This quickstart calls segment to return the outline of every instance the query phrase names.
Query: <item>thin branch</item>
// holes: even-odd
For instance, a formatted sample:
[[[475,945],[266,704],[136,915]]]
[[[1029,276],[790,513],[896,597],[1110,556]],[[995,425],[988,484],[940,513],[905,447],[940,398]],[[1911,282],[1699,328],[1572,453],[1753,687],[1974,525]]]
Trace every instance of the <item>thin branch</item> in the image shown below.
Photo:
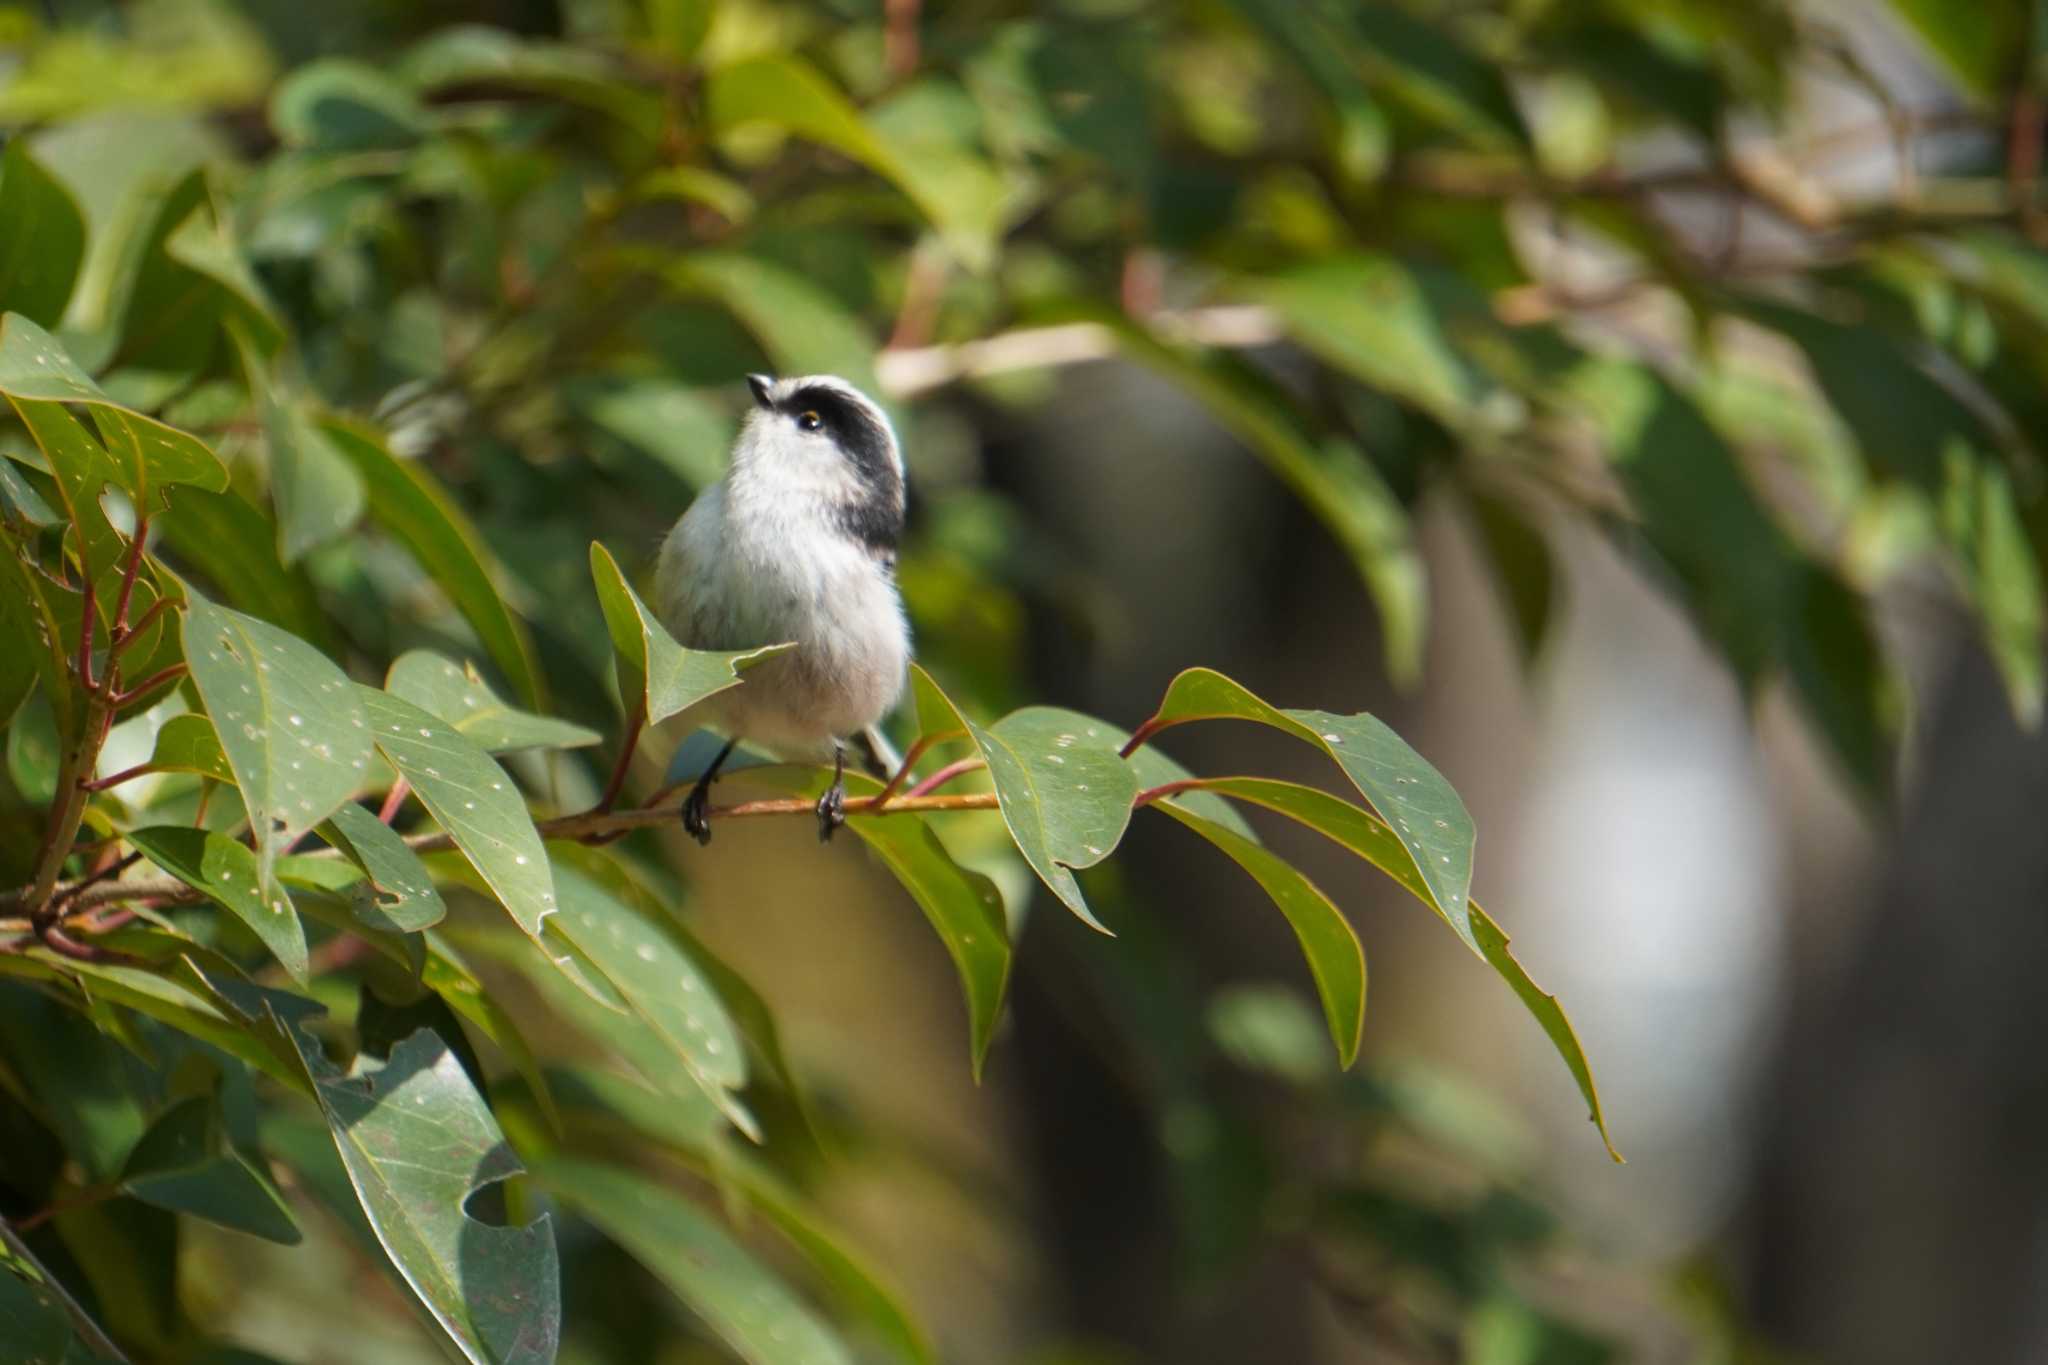
[[[892,397],[907,398],[962,380],[1030,370],[1062,367],[1108,359],[1120,353],[1119,343],[1111,329],[1090,321],[1019,329],[960,344],[884,350],[877,358],[877,375],[882,388]],[[1227,305],[1198,309],[1160,312],[1150,320],[1154,330],[1171,339],[1224,348],[1240,349],[1272,344],[1281,338],[1280,324],[1270,311],[1258,305]]]
[[[636,700],[621,740],[619,752],[613,769],[595,810],[608,811],[612,809],[624,784],[645,724],[646,700],[643,696]]]
[[[872,811],[878,814],[910,777],[915,765],[925,753],[938,744],[963,735],[965,731],[948,731],[921,735],[910,747],[903,757],[897,770],[888,780],[882,791],[876,794]]]
[[[182,662],[170,665],[120,693],[112,700],[115,709],[127,706],[163,684],[183,676],[187,671],[187,665]]]
[[[161,771],[155,764],[146,762],[117,772],[106,777],[80,782],[81,789],[90,792],[100,792],[122,784],[133,779]]]
[[[112,647],[112,655],[119,657],[145,636],[149,626],[172,605],[172,599],[164,597],[151,604],[125,631],[118,643]]]
[[[985,768],[987,762],[978,756],[963,758],[941,768],[912,787],[903,798],[905,802],[925,797],[965,773]]]

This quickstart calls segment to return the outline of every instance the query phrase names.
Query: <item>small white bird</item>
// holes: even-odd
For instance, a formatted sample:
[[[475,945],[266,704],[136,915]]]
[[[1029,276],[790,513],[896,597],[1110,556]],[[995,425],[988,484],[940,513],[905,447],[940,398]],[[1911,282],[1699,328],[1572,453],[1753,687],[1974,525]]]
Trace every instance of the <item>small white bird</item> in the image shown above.
[[[663,542],[657,570],[657,609],[678,641],[697,649],[736,650],[793,641],[795,649],[749,668],[741,683],[707,700],[703,715],[729,738],[681,808],[685,828],[703,844],[711,837],[705,809],[711,783],[739,740],[754,741],[791,760],[833,760],[834,783],[817,804],[821,840],[844,822],[844,744],[887,714],[902,693],[910,652],[909,631],[893,573],[905,516],[905,471],[896,435],[880,407],[848,382],[831,376],[747,377],[757,406],[745,418],[724,479],[696,499]]]

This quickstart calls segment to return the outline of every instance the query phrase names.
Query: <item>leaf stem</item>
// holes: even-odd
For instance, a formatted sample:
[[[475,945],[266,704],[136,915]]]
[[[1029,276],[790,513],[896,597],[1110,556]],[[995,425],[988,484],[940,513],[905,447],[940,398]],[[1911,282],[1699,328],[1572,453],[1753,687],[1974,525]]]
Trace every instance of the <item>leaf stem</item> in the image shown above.
[[[126,629],[112,649],[113,656],[118,657],[145,635],[150,625],[172,605],[171,598],[165,597],[153,603]]]
[[[913,743],[905,754],[897,770],[888,780],[882,791],[876,794],[872,811],[877,814],[882,809],[909,778],[917,761],[927,752],[938,744],[959,736],[965,732],[956,730],[922,735]]]
[[[396,779],[387,794],[378,812],[379,821],[388,826],[392,824],[403,805],[410,791],[409,780],[401,774]]]
[[[602,812],[611,810],[624,784],[644,726],[646,713],[646,700],[644,695],[636,700],[621,739],[619,752],[603,793],[595,809]]]
[[[907,801],[924,797],[965,773],[987,767],[985,760],[976,756],[959,759],[941,768],[912,787],[903,799]]]

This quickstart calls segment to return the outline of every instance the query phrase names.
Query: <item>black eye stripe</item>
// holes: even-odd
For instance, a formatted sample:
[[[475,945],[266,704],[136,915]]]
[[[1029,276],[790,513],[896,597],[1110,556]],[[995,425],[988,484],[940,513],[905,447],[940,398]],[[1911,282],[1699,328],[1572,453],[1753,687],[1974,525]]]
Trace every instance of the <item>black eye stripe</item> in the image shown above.
[[[831,387],[816,385],[797,390],[776,406],[801,425],[805,413],[816,413],[821,428],[828,432],[867,482],[878,487],[895,487],[900,481],[893,456],[891,439],[884,423],[864,404]]]

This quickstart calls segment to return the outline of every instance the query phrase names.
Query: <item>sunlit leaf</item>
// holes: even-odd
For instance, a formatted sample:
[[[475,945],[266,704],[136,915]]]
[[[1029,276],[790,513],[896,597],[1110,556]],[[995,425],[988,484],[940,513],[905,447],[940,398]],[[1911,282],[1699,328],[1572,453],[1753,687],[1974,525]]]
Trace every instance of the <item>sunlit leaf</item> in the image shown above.
[[[126,837],[155,864],[227,909],[251,929],[297,982],[303,985],[308,979],[308,951],[304,931],[296,910],[281,885],[266,885],[255,851],[219,833],[189,827],[161,826],[131,831]]]
[[[351,802],[341,806],[319,832],[363,872],[368,882],[358,914],[373,917],[376,927],[405,934],[438,924],[446,915],[446,906],[425,867],[398,834],[363,807]]]
[[[601,737],[596,731],[564,721],[515,709],[500,699],[472,667],[465,668],[432,651],[412,650],[393,662],[386,679],[386,690],[438,716],[490,753],[499,754],[539,748],[575,748],[597,743]]]
[[[184,714],[169,718],[157,732],[150,761],[151,766],[169,771],[191,772],[214,780],[233,783],[235,778],[211,721],[203,715]]]
[[[628,584],[617,564],[600,542],[591,543],[591,566],[599,600],[618,658],[621,699],[631,711],[638,702],[644,722],[651,727],[709,696],[737,685],[743,668],[788,650],[783,643],[750,650],[723,652],[688,649],[678,644]]]
[[[1465,912],[1476,835],[1470,815],[1449,782],[1382,722],[1367,714],[1343,715],[1319,711],[1275,709],[1234,681],[1211,669],[1184,670],[1171,684],[1154,717],[1143,728],[1148,732],[1198,719],[1240,719],[1269,725],[1315,746],[1332,758],[1365,798],[1386,817],[1414,861],[1433,902],[1468,945],[1474,943]]]
[[[169,515],[161,519],[165,541],[179,562],[197,569],[220,596],[238,608],[328,651],[336,648],[332,624],[322,609],[302,566],[285,569],[278,555],[276,527],[265,512],[234,491],[219,493],[181,486],[169,494]]]
[[[536,1163],[534,1175],[570,1208],[585,1217],[637,1259],[708,1325],[748,1365],[851,1365],[851,1356],[822,1320],[773,1275],[692,1204],[647,1177],[621,1167],[561,1158]]]
[[[0,157],[0,229],[0,298],[6,308],[42,326],[55,326],[63,315],[86,250],[85,221],[67,189],[35,159],[24,136],[12,136]]]
[[[960,711],[921,667],[912,665],[912,686],[921,728],[928,734],[966,732],[988,766],[1005,822],[1020,852],[1045,884],[1083,922],[1103,933],[1110,931],[1092,914],[1071,869],[1092,866],[1115,848],[1128,822],[1138,783],[1134,771],[1117,756],[1106,727],[1090,724],[1071,729],[1067,724],[1068,713],[1021,714],[1006,734],[973,723]]]
[[[257,836],[259,861],[266,887],[276,853],[330,815],[365,782],[371,748],[367,716],[348,678],[313,647],[265,622],[213,604],[191,592],[184,621],[184,648],[193,679],[206,706]]]
[[[597,882],[568,866],[554,872],[563,912],[556,929],[597,966],[624,997],[632,1010],[673,1053],[672,1066],[679,1065],[736,1127],[758,1139],[758,1124],[735,1096],[747,1083],[746,1059],[730,1017],[703,972],[662,924],[636,913]]]

